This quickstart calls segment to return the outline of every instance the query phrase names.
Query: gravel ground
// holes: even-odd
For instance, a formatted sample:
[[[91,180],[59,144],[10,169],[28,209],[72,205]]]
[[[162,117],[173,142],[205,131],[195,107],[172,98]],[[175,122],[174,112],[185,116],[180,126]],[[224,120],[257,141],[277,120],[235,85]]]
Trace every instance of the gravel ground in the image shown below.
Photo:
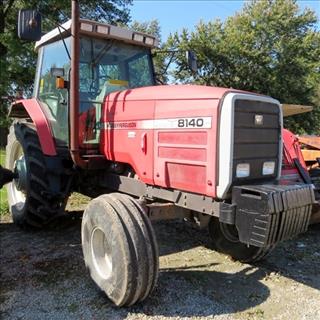
[[[0,306],[1,319],[59,320],[64,319],[223,319],[320,319],[320,225],[313,226],[308,232],[298,238],[279,245],[265,261],[254,265],[242,264],[210,249],[209,238],[207,232],[195,230],[181,222],[174,221],[157,223],[155,227],[160,249],[160,275],[157,288],[143,304],[128,308],[116,308],[94,284],[84,266],[82,254],[80,233],[81,215],[75,214],[73,218],[62,222],[59,226],[46,231],[34,232],[22,231],[9,221],[3,221],[0,225],[1,255],[0,260],[1,282]]]

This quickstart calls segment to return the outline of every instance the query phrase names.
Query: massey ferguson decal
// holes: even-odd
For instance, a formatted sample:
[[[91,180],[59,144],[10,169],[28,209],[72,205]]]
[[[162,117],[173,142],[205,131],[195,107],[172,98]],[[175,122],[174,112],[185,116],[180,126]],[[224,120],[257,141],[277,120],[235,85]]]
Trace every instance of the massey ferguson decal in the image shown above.
[[[103,125],[105,129],[165,129],[186,129],[184,128],[193,129],[201,128],[206,129],[210,129],[212,125],[212,117],[197,117],[189,118],[181,118],[165,119],[147,120],[143,120],[124,122],[107,122]]]
[[[111,122],[105,123],[105,128],[110,129],[130,129],[137,128],[137,122],[133,122],[131,121],[129,122]]]

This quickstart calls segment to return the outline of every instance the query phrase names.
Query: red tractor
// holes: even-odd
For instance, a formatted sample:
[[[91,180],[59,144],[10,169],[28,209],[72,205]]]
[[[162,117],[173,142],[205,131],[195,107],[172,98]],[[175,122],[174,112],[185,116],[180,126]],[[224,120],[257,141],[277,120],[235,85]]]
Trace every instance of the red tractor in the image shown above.
[[[14,120],[8,139],[6,166],[10,171],[2,182],[14,179],[8,186],[8,199],[14,222],[21,226],[43,227],[63,213],[70,192],[76,191],[94,198],[88,205],[82,219],[82,244],[85,263],[94,281],[117,306],[130,305],[145,299],[156,285],[158,274],[158,252],[156,239],[150,220],[183,217],[209,224],[209,231],[216,249],[242,261],[248,262],[260,260],[280,242],[306,231],[309,224],[314,197],[312,185],[280,184],[282,156],[282,112],[280,102],[270,97],[232,89],[189,85],[157,86],[150,50],[157,44],[154,37],[115,26],[79,19],[78,1],[72,1],[72,19],[41,37],[40,18],[36,11],[22,10],[19,16],[19,36],[24,39],[37,39],[38,60],[33,98],[17,101],[11,106],[9,114]]]

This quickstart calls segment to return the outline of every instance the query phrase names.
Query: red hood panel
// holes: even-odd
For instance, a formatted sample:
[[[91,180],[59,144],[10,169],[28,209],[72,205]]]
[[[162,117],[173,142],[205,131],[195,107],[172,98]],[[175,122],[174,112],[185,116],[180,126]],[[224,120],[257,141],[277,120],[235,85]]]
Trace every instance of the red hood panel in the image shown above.
[[[155,86],[132,89],[127,90],[120,92],[115,92],[110,94],[107,99],[112,101],[115,100],[121,101],[122,100],[131,101],[154,100],[184,100],[207,99],[221,99],[224,94],[228,92],[245,92],[228,88],[211,87],[207,86],[191,85],[163,85],[161,86]]]

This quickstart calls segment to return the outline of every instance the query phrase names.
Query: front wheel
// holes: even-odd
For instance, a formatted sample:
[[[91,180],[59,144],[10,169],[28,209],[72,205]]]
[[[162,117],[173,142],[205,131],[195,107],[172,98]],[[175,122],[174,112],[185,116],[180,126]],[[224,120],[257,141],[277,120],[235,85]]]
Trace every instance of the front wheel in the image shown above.
[[[118,306],[129,306],[146,299],[156,284],[158,275],[158,248],[154,232],[148,217],[138,202],[129,196],[116,193],[115,194],[103,195],[91,201],[85,211],[83,216],[81,232],[82,238],[82,245],[85,263],[90,272],[91,277],[101,290]]]
[[[235,226],[227,224],[220,222],[218,218],[212,217],[209,223],[209,233],[212,240],[213,246],[215,250],[221,253],[226,254],[230,256],[234,259],[246,263],[255,262],[263,259],[266,255],[270,253],[273,247],[264,247],[262,248],[250,245],[250,246],[240,242],[239,239],[237,230]]]

